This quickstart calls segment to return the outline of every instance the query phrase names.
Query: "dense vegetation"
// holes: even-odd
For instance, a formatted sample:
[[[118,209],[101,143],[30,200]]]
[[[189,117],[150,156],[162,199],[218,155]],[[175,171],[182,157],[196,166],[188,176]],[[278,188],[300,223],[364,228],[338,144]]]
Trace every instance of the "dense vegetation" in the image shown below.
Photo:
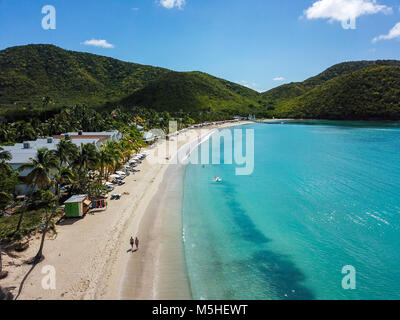
[[[145,130],[155,128],[159,128],[168,133],[169,121],[174,120],[178,122],[178,128],[186,127],[196,122],[200,122],[208,120],[219,120],[226,119],[227,115],[222,112],[202,112],[191,114],[180,111],[176,112],[173,117],[169,112],[157,112],[152,109],[140,108],[136,107],[132,108],[117,108],[110,110],[100,110],[96,108],[84,106],[76,106],[74,107],[68,107],[48,118],[45,113],[39,113],[31,116],[25,120],[13,120],[10,118],[8,122],[0,122],[0,145],[11,145],[17,142],[27,141],[57,135],[68,132],[75,132],[80,130],[88,132],[95,132],[124,129],[126,125],[131,123],[137,118],[141,119],[141,124]]]
[[[28,45],[26,46],[12,47],[0,52],[0,105],[3,109],[7,107],[28,109],[41,106],[50,107],[80,104],[101,105],[118,100],[145,86],[151,81],[171,71],[165,69],[124,62],[110,58],[87,53],[68,51],[52,45]]]
[[[318,75],[303,82],[287,84],[273,89],[262,94],[263,98],[273,110],[272,114],[277,117],[353,120],[370,120],[374,119],[387,120],[400,120],[399,87],[399,73],[400,61],[390,60],[348,62],[335,65]]]
[[[98,151],[94,144],[88,144],[76,146],[70,138],[63,139],[57,146],[57,150],[39,149],[35,158],[31,159],[29,163],[24,164],[15,171],[5,161],[11,159],[11,155],[0,148],[0,176],[2,180],[0,184],[1,201],[0,206],[0,224],[6,224],[8,231],[0,232],[0,243],[3,237],[13,237],[29,232],[36,220],[32,219],[33,223],[27,223],[25,230],[23,223],[24,213],[40,209],[43,197],[47,198],[49,190],[56,197],[49,202],[54,202],[53,206],[57,207],[58,203],[62,203],[60,190],[62,186],[68,186],[67,198],[73,194],[87,194],[92,198],[100,197],[106,190],[103,184],[108,178],[109,174],[120,168],[131,158],[134,153],[139,152],[141,148],[145,146],[140,133],[133,122],[129,124],[123,124],[118,128],[123,134],[123,138],[118,142],[108,141]],[[13,196],[14,188],[17,183],[23,183],[30,187],[29,200],[19,207]],[[1,218],[5,209],[9,206],[18,208],[13,215],[18,215],[19,219],[13,218],[5,219]],[[18,182],[18,173],[26,170],[30,173],[25,177],[21,177]]]
[[[184,73],[172,72],[164,75],[159,79],[152,82],[144,88],[137,91],[130,96],[122,100],[120,104],[128,106],[132,105],[149,106],[159,111],[166,110],[172,112],[180,109],[186,112],[207,111],[214,111],[218,110],[230,112],[256,112],[261,110],[262,106],[258,101],[259,95],[257,92],[250,89],[228,81],[213,77],[207,74],[199,72],[188,72]]]
[[[283,85],[270,90],[262,94],[263,98],[267,100],[285,100],[285,99],[297,97],[318,86],[329,80],[364,69],[373,68],[379,66],[400,66],[400,61],[394,60],[379,60],[375,61],[367,61],[347,62],[338,64],[331,67],[321,73],[302,82],[297,82]]]
[[[400,120],[400,67],[379,66],[374,68],[365,69],[334,78],[300,96],[283,103],[278,113],[283,117],[302,118],[329,119],[348,120],[376,120],[383,119]]]
[[[0,147],[0,212],[13,200],[12,195],[14,189],[18,182],[18,176],[14,170],[8,165],[6,161],[11,159],[11,154]]]
[[[52,45],[29,45],[9,48],[0,52],[0,113],[10,122],[7,126],[12,136],[15,131],[20,138],[5,138],[0,126],[0,141],[13,141],[27,139],[34,136],[34,131],[44,136],[64,131],[63,124],[68,117],[64,110],[76,105],[88,105],[90,112],[97,112],[96,119],[91,120],[100,129],[109,127],[111,112],[116,109],[143,115],[146,120],[152,119],[153,125],[160,113],[167,111],[172,117],[178,119],[189,118],[195,121],[220,120],[237,115],[253,114],[259,117],[321,118],[332,119],[376,119],[399,120],[397,68],[400,67],[400,61],[388,60],[348,62],[335,65],[316,76],[301,82],[286,84],[261,94],[246,87],[199,72],[176,72],[160,68],[135,64],[87,53],[68,51]],[[84,129],[93,126],[88,123],[66,124],[66,127]]]
[[[79,104],[104,107],[112,107],[122,100],[127,107],[138,106],[164,111],[216,109],[243,108],[247,110],[257,104],[258,93],[245,87],[199,72],[189,73],[181,73],[155,67],[124,62],[110,58],[87,53],[68,51],[52,45],[29,45],[9,48],[0,52],[0,112],[13,116],[15,112],[22,110],[29,113],[55,109],[58,113],[61,107]]]

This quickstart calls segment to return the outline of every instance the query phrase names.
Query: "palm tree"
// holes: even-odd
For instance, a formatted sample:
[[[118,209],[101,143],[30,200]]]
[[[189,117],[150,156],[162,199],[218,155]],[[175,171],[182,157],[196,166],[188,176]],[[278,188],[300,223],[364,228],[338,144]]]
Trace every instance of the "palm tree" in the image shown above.
[[[113,165],[114,161],[114,159],[111,152],[108,150],[104,148],[99,151],[97,156],[98,160],[98,167],[100,175],[98,176],[101,182],[106,174],[105,170],[112,165]]]
[[[134,150],[134,146],[132,142],[128,140],[124,139],[125,140],[121,140],[119,144],[119,148],[121,152],[124,162],[126,162],[130,159],[132,155]]]
[[[0,141],[5,142],[9,140],[9,133],[8,128],[4,125],[0,124]]]
[[[79,172],[83,171],[81,170],[86,170],[91,169],[95,167],[97,163],[97,152],[96,148],[94,144],[82,144],[78,151],[78,153],[75,159],[74,163],[74,167],[78,169]]]
[[[32,185],[41,189],[46,190],[53,185],[52,176],[56,176],[56,171],[59,167],[59,161],[55,156],[54,152],[50,151],[46,148],[42,148],[37,151],[36,158],[31,158],[29,163],[23,165],[17,170],[21,172],[26,170],[30,170],[30,172],[26,178],[26,185]]]
[[[9,151],[2,151],[4,150],[1,146],[0,149],[0,161],[8,161],[12,159],[12,157]]]
[[[73,143],[71,138],[70,137],[66,137],[59,142],[55,151],[55,153],[58,158],[60,162],[60,167],[63,167],[64,164],[69,164],[69,163],[76,155],[78,151],[78,150],[77,146]]]
[[[60,188],[63,181],[62,181],[67,175],[69,179],[72,178],[73,174],[69,169],[65,170],[64,165],[70,165],[70,164],[76,156],[78,152],[78,148],[72,141],[71,137],[67,137],[62,139],[57,146],[57,149],[53,152],[58,159],[60,163],[60,169],[57,176],[56,183],[56,195],[59,196],[60,194]]]
[[[12,158],[11,153],[7,151],[2,151],[4,150],[1,146],[0,148],[0,170],[7,171],[11,168],[10,167],[6,162],[6,161],[10,161]]]
[[[0,279],[2,279],[6,277],[7,277],[8,273],[7,271],[3,271],[2,260],[2,247],[0,243]]]
[[[111,159],[112,157],[112,162],[108,165],[109,171],[114,171],[121,162],[123,155],[119,148],[119,147],[118,143],[113,142],[109,142],[106,146],[106,150],[110,155]]]
[[[3,208],[4,210],[7,206],[13,199],[12,195],[9,194],[9,193],[1,191],[0,194],[0,218],[3,213]]]
[[[41,195],[41,203],[44,207],[45,213],[45,222],[42,230],[42,234],[40,246],[38,251],[35,257],[33,258],[32,263],[35,264],[41,261],[43,257],[43,250],[45,238],[50,224],[56,213],[57,212],[55,202],[56,204],[56,197],[49,191],[44,191]]]
[[[8,161],[12,159],[10,152],[6,151],[2,151],[4,150],[1,146],[0,148],[0,168],[1,174],[2,176],[6,175],[6,176],[10,175],[13,171],[13,170],[10,165],[5,162]],[[4,190],[3,190],[1,191],[0,192],[0,210],[6,207],[9,202],[12,201],[12,197],[9,193]]]
[[[58,199],[60,199],[60,187],[64,184],[70,184],[74,182],[75,180],[75,176],[72,170],[68,168],[60,168],[55,177],[56,185],[57,185],[56,192]]]
[[[23,140],[35,140],[37,137],[37,133],[36,131],[29,122],[21,121],[14,123],[15,127],[15,129],[19,138]]]
[[[26,177],[25,181],[28,186],[31,186],[31,193],[33,193],[34,189],[37,188],[44,190],[48,189],[55,184],[51,178],[56,176],[57,174],[55,170],[59,168],[59,162],[54,153],[46,148],[43,148],[38,150],[37,154],[35,159],[31,158],[29,163],[23,165],[17,170],[21,172],[25,170],[29,170],[30,172]],[[16,231],[19,231],[22,221],[25,210],[22,210]]]

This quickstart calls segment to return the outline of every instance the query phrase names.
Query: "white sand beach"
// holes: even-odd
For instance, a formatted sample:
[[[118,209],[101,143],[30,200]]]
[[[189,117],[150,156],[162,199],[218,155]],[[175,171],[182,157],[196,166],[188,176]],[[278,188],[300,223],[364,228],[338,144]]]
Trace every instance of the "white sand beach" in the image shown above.
[[[117,188],[115,192],[123,195],[121,200],[108,201],[109,205],[106,211],[93,212],[78,220],[65,220],[62,224],[57,226],[57,235],[46,240],[44,250],[45,260],[38,264],[26,279],[19,299],[187,299],[191,298],[189,285],[185,269],[182,238],[182,225],[181,207],[184,167],[180,165],[150,163],[156,152],[170,142],[163,140],[148,150],[149,158],[138,167],[141,171],[126,178],[126,184]],[[10,288],[15,296],[22,280],[31,267],[23,262],[34,256],[39,245],[40,234],[30,241],[30,247],[24,253],[15,253],[16,257],[3,256],[4,270],[9,271],[9,276],[0,281],[2,288]],[[236,122],[185,131],[178,140],[178,149],[190,142],[197,141],[201,130],[202,135],[210,134],[213,130],[234,125],[241,125],[247,122]],[[42,288],[42,268],[47,265],[54,266],[56,273],[56,290],[46,290]],[[136,235],[140,240],[139,251],[130,253],[129,238]]]

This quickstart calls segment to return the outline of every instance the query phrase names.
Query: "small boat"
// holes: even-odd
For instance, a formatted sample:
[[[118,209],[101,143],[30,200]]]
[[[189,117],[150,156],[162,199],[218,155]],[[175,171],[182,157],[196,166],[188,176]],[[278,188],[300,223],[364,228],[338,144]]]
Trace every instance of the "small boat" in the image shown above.
[[[216,182],[222,182],[222,179],[218,177],[215,177],[214,180]]]

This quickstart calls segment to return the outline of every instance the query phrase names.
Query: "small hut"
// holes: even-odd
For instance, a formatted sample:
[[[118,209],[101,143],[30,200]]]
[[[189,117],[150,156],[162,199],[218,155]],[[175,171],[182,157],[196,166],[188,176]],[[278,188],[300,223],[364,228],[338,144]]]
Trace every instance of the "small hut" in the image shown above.
[[[89,200],[87,195],[75,195],[70,198],[64,202],[65,206],[65,216],[70,218],[74,218],[83,217],[88,211],[90,209],[91,201]]]

